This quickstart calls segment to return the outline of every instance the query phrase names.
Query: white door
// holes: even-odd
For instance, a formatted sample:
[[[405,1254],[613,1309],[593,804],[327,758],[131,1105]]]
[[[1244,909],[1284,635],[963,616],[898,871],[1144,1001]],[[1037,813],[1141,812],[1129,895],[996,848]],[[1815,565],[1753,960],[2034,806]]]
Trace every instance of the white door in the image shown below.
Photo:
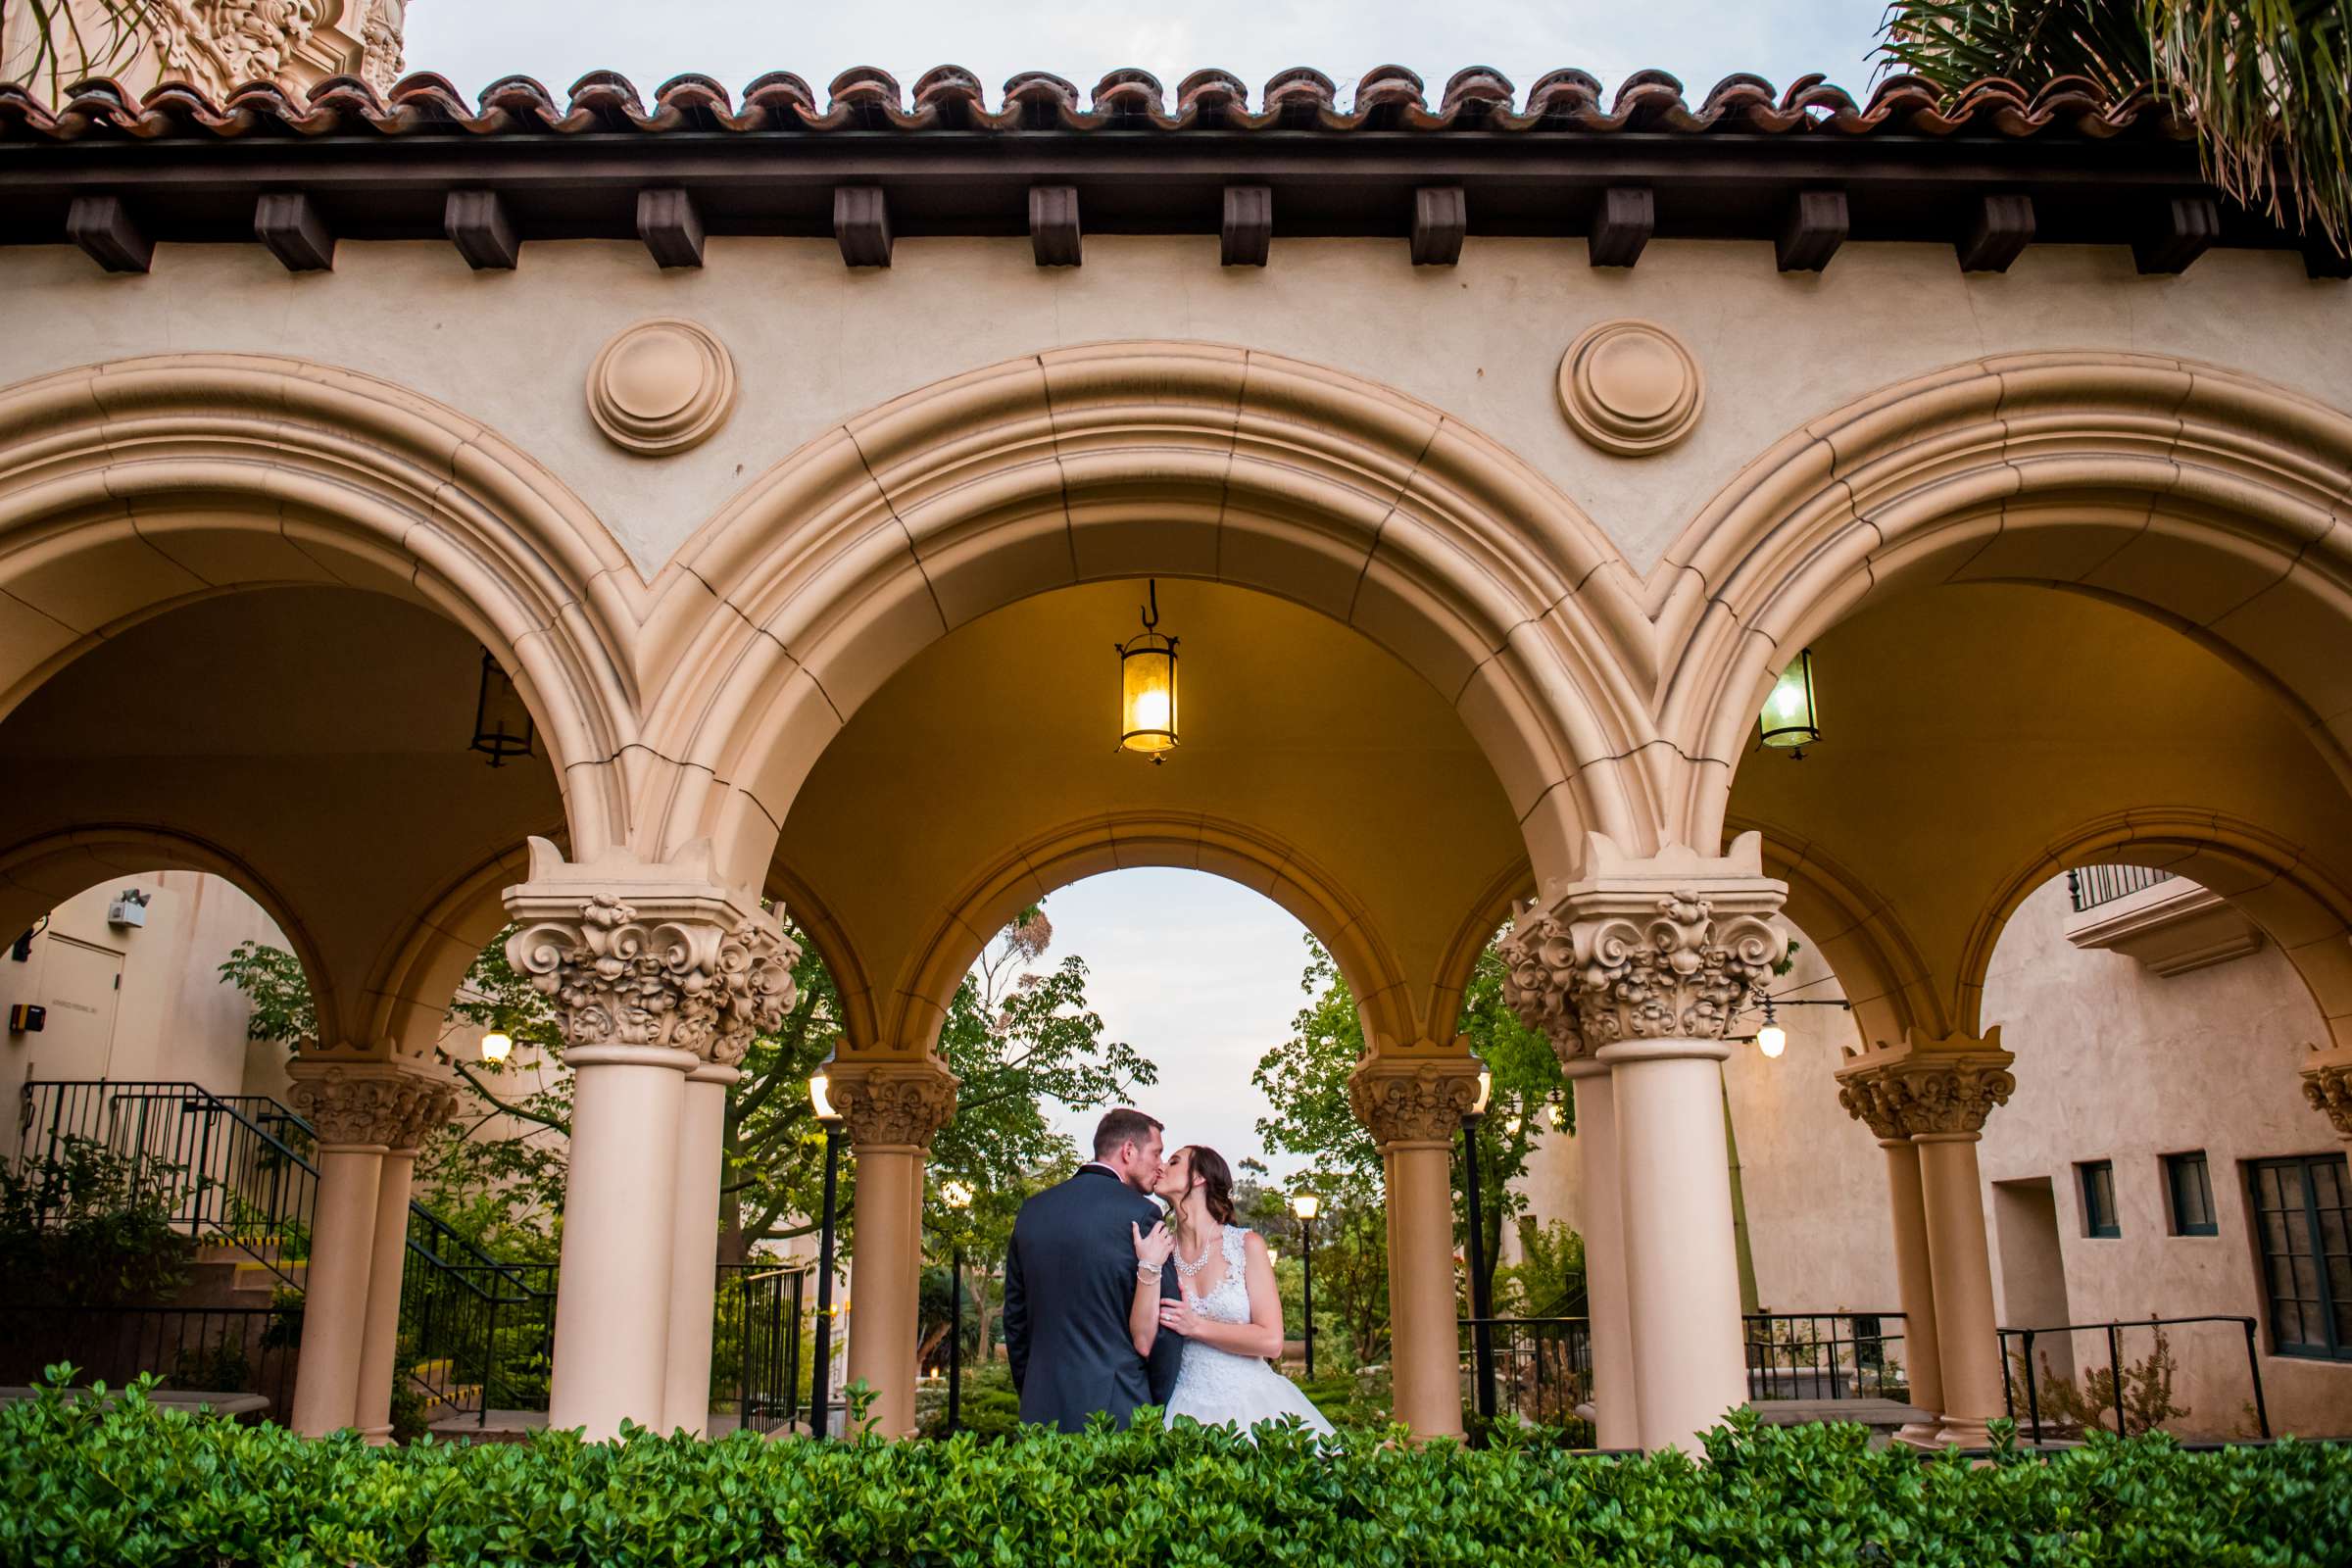
[[[48,1011],[43,1032],[23,1036],[31,1049],[28,1077],[37,1080],[92,1080],[108,1076],[123,958],[122,952],[86,944],[62,935],[46,934],[40,941],[43,970],[38,999]]]

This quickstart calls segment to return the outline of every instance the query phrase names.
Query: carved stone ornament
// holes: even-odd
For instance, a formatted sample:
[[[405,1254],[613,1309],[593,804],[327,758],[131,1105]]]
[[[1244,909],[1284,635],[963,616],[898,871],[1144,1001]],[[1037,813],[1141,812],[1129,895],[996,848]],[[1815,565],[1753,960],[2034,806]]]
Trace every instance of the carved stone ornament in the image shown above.
[[[144,19],[167,77],[179,77],[220,98],[247,81],[276,81],[320,22],[320,0],[155,0]]]
[[[387,94],[405,72],[404,10],[397,0],[370,0],[361,33],[363,52],[359,74],[379,92]]]
[[[509,961],[555,1003],[567,1047],[629,1046],[684,1051],[713,1063],[732,1066],[745,1056],[756,1035],[776,1029],[797,996],[790,970],[800,951],[757,901],[710,883],[708,842],[691,845],[666,866],[625,859],[571,865],[546,840],[533,838],[531,882],[507,890],[506,904],[518,924],[506,949]]]
[[[1577,432],[1592,445],[1620,456],[1641,457],[1663,451],[1687,437],[1703,412],[1704,382],[1695,358],[1672,333],[1648,321],[1622,319],[1598,323],[1579,336],[1564,355],[1557,377],[1561,410]]]
[[[2308,1102],[2327,1117],[2339,1136],[2352,1141],[2352,1049],[2340,1047],[2323,1054],[2314,1046],[2315,1059],[2301,1070],[2303,1093]]]
[[[1991,1110],[2011,1099],[2016,1087],[2012,1054],[2000,1049],[1997,1025],[1981,1040],[1962,1035],[1931,1039],[1915,1027],[1901,1045],[1886,1045],[1851,1060],[1838,1071],[1840,1104],[1884,1141],[1922,1136],[1979,1136]]]
[[[730,354],[712,333],[696,323],[675,318],[642,321],[619,332],[599,352],[588,372],[586,395],[591,417],[606,437],[619,447],[644,456],[663,456],[687,450],[708,438],[727,420],[735,402],[738,381]]]
[[[314,1126],[322,1145],[380,1145],[390,1149],[413,1150],[451,1113],[456,1099],[449,1085],[395,1068],[296,1062],[289,1094],[293,1108]]]
[[[1354,1114],[1383,1148],[1396,1143],[1446,1143],[1457,1135],[1478,1095],[1478,1065],[1465,1055],[1439,1060],[1410,1061],[1373,1057],[1362,1062],[1349,1074],[1349,1102]]]
[[[1505,1001],[1528,1026],[1546,1035],[1564,1061],[1623,1041],[1646,1039],[1722,1039],[1787,952],[1787,933],[1776,919],[1787,886],[1762,876],[1760,836],[1740,835],[1726,858],[1709,858],[1678,845],[1644,859],[1627,856],[1607,836],[1589,832],[1583,875],[1544,906],[1522,908],[1502,944]]]
[[[957,1079],[935,1057],[918,1064],[861,1063],[837,1059],[829,1074],[828,1098],[846,1122],[854,1148],[904,1147],[927,1149],[936,1133],[952,1119],[956,1106]]]

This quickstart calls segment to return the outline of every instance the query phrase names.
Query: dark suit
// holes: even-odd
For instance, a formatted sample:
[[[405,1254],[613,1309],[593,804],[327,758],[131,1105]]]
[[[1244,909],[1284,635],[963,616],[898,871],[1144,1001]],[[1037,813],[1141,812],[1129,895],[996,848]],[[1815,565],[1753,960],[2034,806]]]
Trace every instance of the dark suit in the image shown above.
[[[1139,1404],[1164,1404],[1174,1384],[1183,1345],[1181,1336],[1161,1330],[1148,1363],[1135,1350],[1128,1326],[1138,1269],[1130,1224],[1147,1232],[1161,1217],[1156,1206],[1105,1167],[1088,1164],[1062,1183],[1028,1199],[1017,1213],[1007,1256],[1003,1311],[1004,1333],[1022,1421],[1081,1432],[1094,1412],[1106,1410],[1123,1429]],[[1172,1261],[1162,1267],[1160,1296],[1176,1299],[1180,1291]]]

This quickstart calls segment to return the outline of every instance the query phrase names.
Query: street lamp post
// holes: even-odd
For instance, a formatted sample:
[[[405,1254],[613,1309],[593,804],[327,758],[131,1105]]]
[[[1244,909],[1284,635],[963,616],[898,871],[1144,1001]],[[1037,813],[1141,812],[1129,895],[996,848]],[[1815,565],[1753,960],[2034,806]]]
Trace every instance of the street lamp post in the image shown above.
[[[1300,1193],[1293,1199],[1293,1211],[1301,1222],[1303,1234],[1302,1267],[1303,1271],[1302,1299],[1304,1360],[1305,1378],[1311,1382],[1314,1376],[1314,1330],[1312,1314],[1312,1255],[1313,1222],[1319,1210],[1319,1198],[1311,1193]]]
[[[951,1333],[949,1339],[949,1378],[947,1411],[945,1431],[950,1437],[956,1431],[959,1423],[961,1310],[960,1283],[962,1220],[973,1197],[972,1189],[962,1182],[949,1182],[942,1185],[942,1196],[951,1212]]]
[[[829,1076],[822,1066],[809,1080],[810,1102],[826,1136],[812,1379],[812,1435],[822,1438],[830,1435],[829,1405],[832,1328],[832,1298],[835,1269],[835,1215],[842,1119],[828,1098]]]
[[[1467,1261],[1469,1266],[1476,1408],[1483,1419],[1493,1420],[1495,1398],[1490,1302],[1484,1263],[1483,1222],[1476,1130],[1492,1095],[1492,1073],[1481,1069],[1478,1096],[1469,1113],[1462,1118],[1467,1226]]]

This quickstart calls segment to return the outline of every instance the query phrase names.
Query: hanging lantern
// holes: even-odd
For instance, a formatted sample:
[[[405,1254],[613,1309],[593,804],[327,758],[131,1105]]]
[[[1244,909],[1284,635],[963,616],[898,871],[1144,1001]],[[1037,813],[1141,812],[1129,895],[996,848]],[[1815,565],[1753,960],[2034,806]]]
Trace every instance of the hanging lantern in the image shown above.
[[[1764,1019],[1756,1034],[1756,1042],[1761,1053],[1766,1058],[1778,1058],[1785,1053],[1787,1046],[1786,1031],[1777,1021],[1772,1001],[1767,998],[1764,1003]]]
[[[488,754],[493,767],[501,766],[506,759],[531,755],[533,743],[533,721],[529,710],[504,667],[486,649],[483,654],[471,749]]]
[[[482,1061],[495,1064],[505,1062],[512,1053],[513,1043],[511,1036],[504,1032],[496,1030],[483,1034],[479,1046]]]
[[[1782,673],[1769,695],[1759,719],[1762,745],[1789,749],[1792,760],[1802,760],[1804,746],[1817,744],[1821,738],[1810,650],[1806,648]]]
[[[1155,579],[1150,584],[1148,604],[1142,614],[1144,630],[1118,647],[1121,662],[1121,748],[1147,756],[1157,765],[1178,743],[1177,638],[1157,633]]]

